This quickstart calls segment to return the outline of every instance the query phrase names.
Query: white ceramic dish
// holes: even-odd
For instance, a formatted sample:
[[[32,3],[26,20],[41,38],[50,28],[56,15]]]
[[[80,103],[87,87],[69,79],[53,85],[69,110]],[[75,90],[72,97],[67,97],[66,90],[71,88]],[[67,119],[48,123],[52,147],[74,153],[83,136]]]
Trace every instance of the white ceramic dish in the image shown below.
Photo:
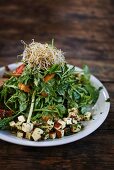
[[[28,146],[41,147],[51,146],[55,146],[69,143],[81,139],[95,131],[104,121],[106,118],[109,112],[110,106],[110,102],[106,102],[106,101],[109,97],[109,95],[106,89],[103,85],[96,77],[92,76],[91,77],[91,81],[93,85],[97,88],[98,88],[102,86],[104,88],[100,91],[100,95],[98,100],[94,107],[93,118],[93,119],[85,123],[85,129],[80,132],[76,134],[64,137],[60,139],[48,140],[44,141],[40,141],[36,142],[18,138],[10,133],[9,131],[1,130],[0,131],[0,139],[2,140],[16,144]],[[8,67],[12,70],[14,70],[21,64],[19,63],[10,64]],[[2,77],[4,73],[5,69],[6,68],[2,67],[0,69],[0,77]],[[76,67],[76,70],[82,70],[80,69]]]

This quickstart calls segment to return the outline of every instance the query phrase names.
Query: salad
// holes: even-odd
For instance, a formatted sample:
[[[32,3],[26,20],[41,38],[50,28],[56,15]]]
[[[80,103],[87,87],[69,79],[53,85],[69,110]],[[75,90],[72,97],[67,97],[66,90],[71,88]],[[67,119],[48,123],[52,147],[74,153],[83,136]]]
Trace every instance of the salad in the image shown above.
[[[15,71],[11,72],[10,77],[5,82],[1,84],[0,89],[0,129],[9,130],[18,137],[36,141],[52,139],[59,138],[77,133],[82,130],[83,130],[84,126],[83,122],[88,121],[92,118],[92,114],[91,109],[98,99],[100,90],[95,88],[90,81],[90,73],[88,67],[84,66],[83,70],[77,71],[75,67],[68,65],[65,60],[64,53],[53,45],[53,40],[51,44],[43,44],[33,41],[29,45],[23,42],[24,46],[24,50],[22,56],[22,63]]]

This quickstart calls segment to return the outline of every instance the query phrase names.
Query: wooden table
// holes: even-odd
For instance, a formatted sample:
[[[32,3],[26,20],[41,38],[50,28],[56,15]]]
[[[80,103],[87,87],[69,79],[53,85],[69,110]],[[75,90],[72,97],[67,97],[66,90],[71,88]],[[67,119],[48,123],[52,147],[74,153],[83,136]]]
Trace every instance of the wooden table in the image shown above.
[[[67,0],[55,1],[47,0],[40,0],[36,1],[30,0],[15,0],[5,1],[1,0],[0,3],[0,66],[15,62],[17,59],[17,55],[22,53],[23,47],[19,40],[23,40],[29,44],[33,38],[37,41],[44,42],[50,42],[54,37],[56,46],[66,52],[66,58],[68,62],[77,66],[82,67],[83,64],[87,64],[90,68],[91,72],[104,84],[109,92],[111,101],[111,107],[109,115],[105,122],[92,134],[78,141],[65,145],[56,147],[36,148],[20,146],[1,141],[0,142],[0,170],[22,170],[26,169],[35,170],[43,170],[47,169],[52,170],[64,170],[68,169],[81,170],[87,169],[89,170],[93,169],[98,170],[114,170],[114,0]]]

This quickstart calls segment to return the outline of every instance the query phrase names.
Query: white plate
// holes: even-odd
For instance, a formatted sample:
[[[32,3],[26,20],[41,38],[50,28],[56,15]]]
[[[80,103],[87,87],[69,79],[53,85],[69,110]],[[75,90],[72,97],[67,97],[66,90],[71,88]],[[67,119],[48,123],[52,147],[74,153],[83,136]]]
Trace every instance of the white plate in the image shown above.
[[[103,85],[96,77],[92,76],[91,77],[91,81],[93,85],[97,88],[101,87],[102,85],[103,89],[100,91],[100,95],[98,100],[94,107],[93,118],[92,120],[88,121],[85,125],[84,130],[81,131],[76,134],[68,136],[66,136],[60,139],[48,140],[44,141],[40,141],[36,142],[18,138],[10,133],[9,131],[1,130],[0,131],[0,139],[4,140],[5,141],[21,145],[31,146],[38,147],[55,146],[69,143],[75,141],[79,140],[79,139],[83,138],[88,135],[95,131],[104,121],[106,118],[108,114],[110,106],[110,103],[105,100],[109,98],[109,95],[106,89]],[[20,65],[20,63],[19,63],[10,64],[9,67],[12,71],[13,70]],[[4,73],[5,69],[6,68],[2,67],[0,69],[0,76],[1,78]],[[82,70],[80,69],[76,67],[76,70]]]

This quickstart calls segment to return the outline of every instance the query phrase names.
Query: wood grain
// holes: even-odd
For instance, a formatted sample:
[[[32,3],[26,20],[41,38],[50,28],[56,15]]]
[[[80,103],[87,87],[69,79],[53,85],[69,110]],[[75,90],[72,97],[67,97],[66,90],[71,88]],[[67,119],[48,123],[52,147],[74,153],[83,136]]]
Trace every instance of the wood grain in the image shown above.
[[[0,142],[0,169],[3,170],[34,169],[32,170],[38,169],[61,170],[59,169],[68,170],[81,170],[85,169],[92,170],[90,169],[101,170],[114,170],[114,95],[114,0],[70,0],[68,1],[64,0],[60,1],[42,0],[35,1],[31,0],[0,0],[0,66],[9,64],[17,61],[17,55],[22,53],[23,49],[23,46],[20,41],[22,39],[28,43],[30,43],[33,38],[37,41],[44,42],[50,42],[53,37],[55,40],[55,45],[60,48],[65,52],[66,59],[68,63],[81,67],[85,64],[89,66],[91,71],[97,78],[101,80],[109,92],[111,103],[111,107],[110,112],[105,122],[93,133],[84,139],[65,145],[56,147],[36,148],[20,146],[1,141]]]

